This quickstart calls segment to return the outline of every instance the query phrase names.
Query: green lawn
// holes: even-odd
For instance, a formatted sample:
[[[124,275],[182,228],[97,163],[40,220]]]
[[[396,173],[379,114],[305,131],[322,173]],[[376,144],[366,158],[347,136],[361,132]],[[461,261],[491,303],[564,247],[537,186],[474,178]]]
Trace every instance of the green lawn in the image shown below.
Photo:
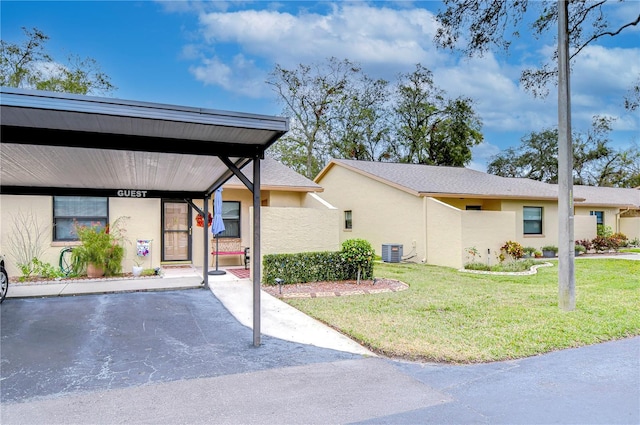
[[[389,357],[442,362],[462,363],[485,362],[527,357],[551,351],[640,335],[640,261],[612,259],[577,259],[575,268],[576,284],[576,309],[568,313],[558,308],[558,275],[557,260],[553,261],[554,267],[539,268],[537,274],[526,276],[504,276],[461,273],[454,269],[428,265],[375,263],[374,276],[400,280],[411,286],[408,290],[394,293],[327,298],[286,299],[289,304],[331,326],[378,353]]]

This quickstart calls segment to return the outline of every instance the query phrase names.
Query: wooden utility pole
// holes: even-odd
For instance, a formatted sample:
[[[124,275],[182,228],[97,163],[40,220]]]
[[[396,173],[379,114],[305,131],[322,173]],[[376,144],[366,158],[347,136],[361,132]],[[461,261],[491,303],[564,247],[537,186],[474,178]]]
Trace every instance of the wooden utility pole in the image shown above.
[[[559,266],[558,270],[559,284],[559,307],[565,311],[571,311],[575,309],[575,262],[573,191],[573,158],[571,132],[570,75],[568,24],[568,0],[558,0],[558,7],[558,138],[558,181],[559,253]]]

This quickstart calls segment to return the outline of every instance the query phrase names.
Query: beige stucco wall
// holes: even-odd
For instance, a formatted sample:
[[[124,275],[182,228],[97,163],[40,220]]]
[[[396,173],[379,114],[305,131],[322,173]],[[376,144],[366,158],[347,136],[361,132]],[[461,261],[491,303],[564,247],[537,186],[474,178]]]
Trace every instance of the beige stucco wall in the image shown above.
[[[520,201],[506,200],[502,202],[502,211],[511,211],[515,213],[515,241],[526,247],[530,246],[538,249],[546,245],[558,245],[558,213],[557,202],[551,201]],[[531,207],[542,207],[542,228],[543,226],[542,235],[523,235],[523,206]]]
[[[467,206],[480,206],[482,210],[495,211],[499,211],[501,207],[500,201],[492,199],[486,199],[464,198],[465,199],[446,197],[434,197],[444,203],[448,204],[457,208],[461,210],[466,210]]]
[[[5,265],[9,276],[19,276],[21,274],[16,264],[15,252],[10,241],[15,234],[16,230],[14,226],[17,222],[21,221],[19,217],[29,217],[33,216],[42,235],[43,242],[40,246],[43,254],[40,260],[54,265],[58,264],[61,247],[51,247],[52,231],[52,198],[44,196],[34,196],[0,195],[0,253],[4,255],[5,259]],[[35,232],[32,237],[35,239]]]
[[[620,220],[620,232],[627,236],[628,240],[640,239],[640,217],[621,217]]]
[[[516,216],[513,211],[500,212],[496,211],[462,211],[462,249],[463,247],[462,260],[463,264],[474,260],[466,252],[468,248],[474,247],[478,250],[480,257],[476,257],[475,261],[482,262],[486,264],[493,265],[498,262],[497,255],[500,255],[500,248],[508,241],[516,241],[515,224]]]
[[[20,214],[35,214],[42,229],[46,230],[42,245],[43,253],[41,260],[58,268],[60,253],[64,247],[78,245],[73,242],[52,242],[53,234],[52,228],[53,218],[53,198],[49,196],[34,196],[0,195],[0,252],[5,255],[8,272],[10,276],[17,276],[21,275],[12,252],[10,241],[14,220]],[[160,263],[160,200],[154,199],[145,199],[109,198],[109,215],[111,223],[121,216],[130,217],[124,220],[128,243],[125,244],[126,252],[122,270],[129,270],[133,265],[133,259],[136,253],[136,239],[152,239],[152,255],[143,263],[143,267],[158,267]]]
[[[382,244],[403,244],[403,257],[411,257],[410,261],[419,261],[426,256],[422,198],[353,172],[337,165],[318,182],[324,189],[320,196],[338,209],[338,224],[341,244],[344,240],[356,238],[364,239],[371,243],[377,255],[381,255]],[[347,209],[352,211],[353,228],[349,230],[344,228],[344,213]]]
[[[338,218],[338,211],[327,209],[292,208],[276,207],[262,207],[261,212],[261,249],[263,254],[310,252],[335,251],[340,250],[339,234],[337,226]]]
[[[619,232],[619,227],[618,218],[619,208],[592,207],[582,207],[576,204],[574,211],[574,216],[590,216],[590,211],[604,211],[604,225],[609,227],[613,232]],[[594,220],[594,225],[597,229],[597,222],[598,221]],[[596,235],[592,236],[595,237]]]
[[[584,215],[579,215],[574,213],[574,240],[591,240],[597,236],[597,220],[596,216]]]
[[[126,252],[123,267],[123,271],[129,271],[134,264],[133,259],[138,258],[136,254],[136,241],[139,239],[151,240],[150,251],[150,255],[144,258],[141,264],[143,268],[155,268],[160,266],[161,258],[161,216],[160,212],[161,208],[161,204],[160,199],[147,199],[139,198],[135,199],[121,198],[109,198],[109,213],[110,223],[121,217],[129,217],[124,220],[125,235],[128,241],[125,245]]]
[[[427,244],[426,255],[425,259],[427,263],[437,265],[458,268],[462,267],[462,251],[463,247],[462,234],[462,211],[454,207],[432,198],[426,198],[426,212],[427,234],[426,232]]]

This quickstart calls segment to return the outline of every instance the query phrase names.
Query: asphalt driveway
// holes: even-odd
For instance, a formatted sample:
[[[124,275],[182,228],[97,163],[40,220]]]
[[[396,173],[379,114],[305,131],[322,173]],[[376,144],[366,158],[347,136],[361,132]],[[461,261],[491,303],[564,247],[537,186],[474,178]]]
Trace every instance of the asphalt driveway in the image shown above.
[[[430,423],[503,423],[640,424],[640,338],[633,338],[514,361],[462,366],[403,362],[334,350],[263,336],[260,348],[251,345],[252,330],[242,325],[209,290],[199,289],[160,292],[145,292],[30,299],[10,299],[1,305],[0,376],[1,424],[114,424],[119,423],[192,424],[316,424],[376,423],[399,424]]]

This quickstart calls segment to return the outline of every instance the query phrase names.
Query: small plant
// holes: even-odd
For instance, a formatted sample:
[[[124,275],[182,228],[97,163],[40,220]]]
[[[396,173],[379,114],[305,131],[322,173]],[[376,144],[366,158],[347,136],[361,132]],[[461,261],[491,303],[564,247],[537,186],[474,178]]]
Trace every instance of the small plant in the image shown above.
[[[550,258],[555,257],[558,252],[558,247],[554,245],[546,245],[541,248],[542,254],[543,252],[543,257],[545,257]]]
[[[508,256],[515,260],[521,259],[524,255],[524,249],[520,243],[513,241],[507,241],[501,248],[501,253],[506,254],[501,256],[503,262],[507,255]]]
[[[635,238],[629,241],[629,246],[634,247],[640,247],[640,238]]]
[[[585,247],[583,245],[577,244],[575,246],[575,254],[578,255],[585,253],[587,251]]]
[[[10,215],[12,223],[8,238],[8,253],[15,261],[23,276],[27,278],[36,272],[35,268],[36,264],[34,261],[41,257],[44,252],[44,248],[50,233],[50,226],[41,225],[36,214],[32,211],[24,212],[20,211],[14,215]]]
[[[615,233],[610,236],[611,242],[610,246],[615,250],[617,251],[620,247],[624,247],[628,245],[628,238],[625,234],[618,232],[619,233]]]
[[[524,247],[523,250],[525,254],[525,256],[533,257],[536,251],[537,251],[536,248],[528,246],[529,247]]]
[[[575,241],[576,245],[580,245],[584,247],[586,251],[586,252],[590,251],[593,247],[592,241],[585,239],[582,240],[577,240]]]
[[[542,258],[543,255],[541,251],[536,250],[533,254],[534,257],[537,258]]]
[[[598,236],[592,240],[592,245],[594,250],[599,253],[607,251],[610,249],[610,239],[607,237],[602,236]]]
[[[127,241],[124,235],[125,231],[124,226],[124,221],[129,217],[120,217],[114,221],[112,226],[103,227],[99,224],[93,224],[90,226],[76,226],[75,230],[82,245],[74,248],[72,252],[72,260],[74,267],[74,272],[81,274],[89,265],[93,265],[104,270],[104,274],[109,276],[121,273],[125,250],[123,244]]]
[[[467,255],[467,260],[472,263],[476,263],[476,258],[480,260],[481,256],[477,248],[474,246],[475,247],[471,247],[465,248],[465,252]]]

